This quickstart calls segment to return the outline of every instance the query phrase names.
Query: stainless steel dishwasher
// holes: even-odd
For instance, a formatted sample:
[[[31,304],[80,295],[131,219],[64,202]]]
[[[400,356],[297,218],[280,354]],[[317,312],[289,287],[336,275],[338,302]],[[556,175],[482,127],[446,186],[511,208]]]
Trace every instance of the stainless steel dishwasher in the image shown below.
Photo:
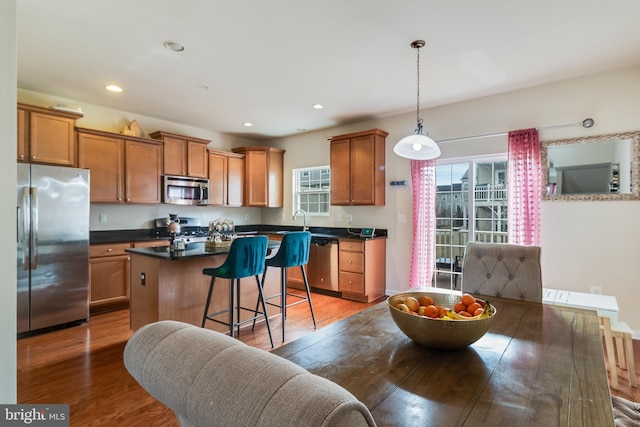
[[[313,236],[310,247],[309,262],[307,266],[307,272],[310,287],[335,292],[339,292],[338,283],[338,243],[337,239]]]

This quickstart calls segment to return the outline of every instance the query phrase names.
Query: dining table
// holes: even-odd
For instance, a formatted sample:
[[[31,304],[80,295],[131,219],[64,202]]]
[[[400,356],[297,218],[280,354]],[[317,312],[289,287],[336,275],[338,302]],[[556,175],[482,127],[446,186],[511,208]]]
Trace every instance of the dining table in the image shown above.
[[[391,318],[387,301],[382,302],[350,317],[279,347],[272,352],[344,387],[369,408],[378,426],[510,426],[581,426],[605,427],[614,425],[611,398],[596,311],[493,297],[488,297],[496,312],[489,331],[471,346],[457,350],[440,350],[427,348],[414,342],[401,332]]]

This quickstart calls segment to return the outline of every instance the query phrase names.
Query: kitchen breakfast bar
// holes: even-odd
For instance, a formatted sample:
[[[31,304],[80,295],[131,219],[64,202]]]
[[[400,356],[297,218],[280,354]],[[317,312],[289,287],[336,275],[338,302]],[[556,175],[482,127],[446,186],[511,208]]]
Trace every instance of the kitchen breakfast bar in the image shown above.
[[[203,243],[189,243],[184,250],[175,251],[168,246],[126,249],[131,254],[130,326],[134,331],[147,324],[161,320],[176,320],[195,325],[200,327],[210,281],[210,277],[202,274],[204,268],[217,267],[223,263],[229,251],[229,245],[210,248]],[[216,282],[210,312],[215,312],[227,309],[229,304],[229,280],[219,278]],[[250,307],[257,301],[257,290],[254,278],[241,279],[240,293],[243,303]],[[269,269],[264,287],[266,296],[279,293],[280,269]],[[228,327],[208,321],[206,327],[221,332],[228,332]],[[268,251],[272,252],[279,247],[280,241],[269,240]],[[269,306],[268,310],[270,317],[280,312],[276,307]]]

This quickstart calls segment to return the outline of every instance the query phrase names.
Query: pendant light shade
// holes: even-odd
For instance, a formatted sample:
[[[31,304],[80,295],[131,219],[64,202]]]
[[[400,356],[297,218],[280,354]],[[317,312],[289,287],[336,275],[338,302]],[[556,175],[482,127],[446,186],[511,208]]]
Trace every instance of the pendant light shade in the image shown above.
[[[422,120],[420,117],[420,62],[419,49],[425,46],[424,40],[417,40],[411,43],[411,47],[416,49],[417,55],[417,99],[416,103],[417,107],[416,116],[417,125],[414,134],[402,138],[394,147],[394,153],[399,156],[410,159],[417,160],[428,160],[438,158],[441,154],[440,149],[435,141],[427,135],[423,134],[422,127]]]
[[[401,157],[417,160],[426,160],[438,158],[441,154],[440,149],[434,140],[427,136],[422,134],[413,134],[415,135],[410,135],[403,138],[394,146],[394,153]]]

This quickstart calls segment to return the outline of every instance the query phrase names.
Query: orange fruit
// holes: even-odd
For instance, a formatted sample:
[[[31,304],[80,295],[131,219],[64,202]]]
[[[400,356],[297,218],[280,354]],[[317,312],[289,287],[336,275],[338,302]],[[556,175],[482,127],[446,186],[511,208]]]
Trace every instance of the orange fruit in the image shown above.
[[[425,306],[434,305],[434,301],[431,297],[427,296],[423,296],[418,299],[419,303],[421,306]]]
[[[475,302],[476,303],[473,303],[468,306],[466,311],[467,311],[471,314],[473,314],[477,309],[481,309],[482,307],[479,303]]]
[[[454,310],[456,313],[460,311],[467,311],[467,307],[464,303],[460,302],[459,302],[455,304],[454,309]]]
[[[439,318],[440,316],[440,311],[438,307],[434,305],[430,305],[425,307],[424,314],[425,316],[433,318]]]
[[[462,295],[460,301],[467,306],[471,305],[471,304],[476,302],[476,298],[471,295],[467,293],[466,293]]]

